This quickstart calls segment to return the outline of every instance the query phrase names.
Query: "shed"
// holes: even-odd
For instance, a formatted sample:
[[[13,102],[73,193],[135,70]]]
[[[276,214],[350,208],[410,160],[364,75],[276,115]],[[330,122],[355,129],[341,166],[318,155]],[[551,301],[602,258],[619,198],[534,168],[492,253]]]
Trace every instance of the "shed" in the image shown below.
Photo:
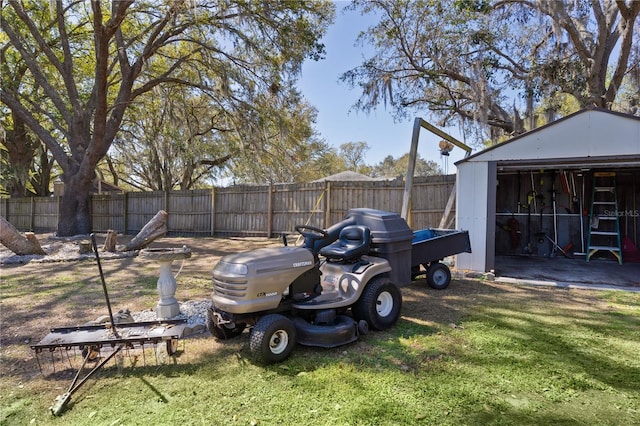
[[[469,230],[472,252],[458,255],[456,261],[457,269],[485,272],[495,270],[497,256],[549,257],[553,256],[568,257],[588,262],[601,259],[617,264],[635,260],[640,234],[640,117],[596,108],[588,108],[479,152],[457,162],[456,228]]]

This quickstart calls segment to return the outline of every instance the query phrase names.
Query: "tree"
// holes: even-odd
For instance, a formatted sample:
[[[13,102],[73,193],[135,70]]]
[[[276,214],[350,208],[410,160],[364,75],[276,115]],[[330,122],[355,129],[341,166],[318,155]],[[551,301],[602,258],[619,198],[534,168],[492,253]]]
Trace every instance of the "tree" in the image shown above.
[[[345,160],[346,166],[348,170],[357,170],[360,166],[364,165],[364,159],[366,152],[370,149],[367,143],[363,141],[358,142],[348,142],[340,145],[340,154]]]
[[[0,140],[2,147],[3,166],[2,181],[6,193],[14,197],[25,197],[29,192],[28,185],[33,162],[38,145],[38,141],[33,139],[33,135],[29,133],[24,124],[19,118],[6,116],[1,119],[3,131]]]
[[[304,58],[320,59],[324,48],[318,41],[333,18],[334,8],[330,2],[247,2],[242,0],[193,2],[189,1],[127,1],[107,2],[61,1],[51,2],[48,10],[36,2],[10,0],[2,4],[3,47],[20,57],[33,82],[45,95],[44,99],[33,99],[28,90],[9,91],[3,74],[0,101],[20,118],[47,147],[62,170],[65,191],[62,197],[58,235],[86,234],[91,228],[88,201],[97,163],[105,157],[117,134],[127,109],[139,98],[160,86],[182,84],[224,103],[250,107],[254,95],[269,90],[275,95],[296,77]],[[47,116],[55,130],[50,130],[37,118],[41,115]]]
[[[395,158],[390,155],[386,157],[377,165],[373,167],[373,176],[380,177],[394,178],[400,176],[406,176],[408,168],[409,154],[407,153],[400,157]],[[424,160],[418,152],[413,176],[430,176],[442,174],[442,170],[436,162]]]
[[[184,190],[193,189],[206,180],[217,176],[225,162],[230,159],[234,149],[222,140],[220,135],[232,131],[223,127],[225,112],[218,110],[204,97],[184,86],[167,86],[154,88],[153,95],[144,96],[129,108],[117,137],[109,154],[107,165],[114,182],[120,181],[137,190],[169,190],[178,188]]]
[[[49,181],[52,162],[47,153],[47,149],[25,124],[24,120],[13,111],[0,108],[0,138],[2,165],[2,173],[0,173],[0,185],[9,196],[22,197],[29,195],[36,195],[45,196],[49,195]],[[39,88],[34,85],[32,81],[28,81],[27,67],[16,52],[10,50],[8,43],[0,46],[0,73],[4,90],[15,95],[21,90],[30,90],[30,96],[36,98],[40,96]],[[42,120],[47,119],[43,115]]]
[[[283,90],[282,96],[276,97],[267,92],[254,100],[255,109],[244,111],[240,109],[230,122],[234,133],[220,135],[228,149],[234,150],[228,169],[228,173],[236,183],[285,183],[309,181],[323,176],[327,166],[323,159],[331,152],[331,148],[317,134],[311,125],[316,121],[317,110],[306,102],[292,86]]]
[[[379,21],[360,35],[359,41],[375,48],[375,54],[361,65],[343,74],[340,79],[352,87],[358,86],[363,92],[355,108],[368,112],[381,104],[392,106],[395,116],[405,116],[411,112],[428,110],[445,126],[455,119],[489,129],[489,137],[496,140],[503,134],[519,134],[534,123],[534,101],[564,93],[575,97],[580,107],[593,106],[612,108],[627,75],[640,67],[638,20],[640,2],[627,0],[577,1],[479,0],[456,0],[448,2],[377,0],[353,0],[350,9],[378,15]],[[524,101],[527,121],[520,117],[513,93]],[[487,135],[480,131],[477,137],[481,141]]]
[[[50,156],[46,147],[35,137],[18,117],[10,114],[0,119],[0,124],[2,131],[0,137],[0,165],[0,185],[6,194],[15,197],[38,196],[49,196],[51,175],[53,167],[53,160]]]

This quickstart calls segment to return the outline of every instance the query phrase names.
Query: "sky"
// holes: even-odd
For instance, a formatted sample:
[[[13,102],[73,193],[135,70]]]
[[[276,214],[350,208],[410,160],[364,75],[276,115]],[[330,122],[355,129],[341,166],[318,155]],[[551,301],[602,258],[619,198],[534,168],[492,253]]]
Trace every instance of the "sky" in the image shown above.
[[[390,111],[381,106],[375,111],[368,114],[350,110],[360,96],[358,88],[350,89],[346,84],[339,82],[339,75],[361,64],[367,53],[366,48],[355,44],[358,33],[374,23],[373,18],[353,11],[342,12],[348,2],[338,1],[335,22],[328,30],[322,41],[325,45],[326,57],[320,61],[306,61],[303,67],[298,87],[307,101],[318,109],[316,128],[322,138],[330,145],[338,149],[342,143],[365,141],[369,147],[365,157],[365,164],[376,165],[389,155],[397,158],[409,152],[415,116],[405,121],[395,122]],[[440,155],[438,144],[441,138],[424,129],[420,133],[418,152],[423,159],[435,161],[444,170],[447,165],[449,173],[455,173],[454,162],[464,157],[464,151],[455,147],[448,159]],[[456,129],[441,129],[459,139]],[[420,116],[428,121],[427,114]]]

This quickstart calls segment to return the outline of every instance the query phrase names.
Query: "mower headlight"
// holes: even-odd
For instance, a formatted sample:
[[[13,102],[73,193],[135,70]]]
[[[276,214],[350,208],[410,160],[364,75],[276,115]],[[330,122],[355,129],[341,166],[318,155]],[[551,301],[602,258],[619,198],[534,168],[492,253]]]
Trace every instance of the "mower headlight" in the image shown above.
[[[222,275],[239,275],[244,276],[248,274],[248,267],[244,264],[230,263],[221,261],[214,267],[214,271]]]

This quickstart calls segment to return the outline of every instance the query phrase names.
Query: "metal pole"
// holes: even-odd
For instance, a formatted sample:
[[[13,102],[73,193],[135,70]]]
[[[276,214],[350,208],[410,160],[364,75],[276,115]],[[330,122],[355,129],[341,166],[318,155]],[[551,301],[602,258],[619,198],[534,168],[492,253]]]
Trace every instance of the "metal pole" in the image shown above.
[[[94,232],[91,235],[91,240],[93,248],[97,262],[100,276],[103,289],[108,310],[110,320],[111,324],[111,328],[116,338],[120,338],[119,337],[115,324],[111,306],[107,290],[103,272],[101,264]]]
[[[417,155],[418,142],[421,126],[420,126],[422,119],[417,117],[414,121],[409,157],[407,174],[405,178],[405,186],[403,196],[401,211],[401,216],[405,221],[410,222],[409,213],[411,202],[410,200],[411,196],[411,192],[413,181],[413,177]]]

